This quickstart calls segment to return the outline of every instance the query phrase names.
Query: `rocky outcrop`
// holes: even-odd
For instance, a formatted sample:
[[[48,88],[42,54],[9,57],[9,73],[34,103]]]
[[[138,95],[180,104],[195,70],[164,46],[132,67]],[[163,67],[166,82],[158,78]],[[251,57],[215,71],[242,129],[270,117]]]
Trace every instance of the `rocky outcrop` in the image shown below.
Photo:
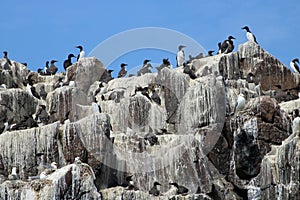
[[[0,106],[1,112],[0,125],[3,132],[0,136],[0,176],[1,183],[0,197],[15,199],[137,199],[272,199],[297,199],[299,195],[299,137],[297,133],[292,134],[290,113],[298,106],[298,76],[293,74],[278,60],[255,43],[248,42],[239,46],[237,52],[196,59],[190,62],[198,78],[192,79],[184,72],[182,67],[174,69],[165,68],[156,73],[151,73],[136,77],[121,78],[112,80],[107,83],[101,83],[100,79],[105,69],[102,63],[95,58],[85,58],[69,67],[66,75],[42,76],[24,69],[16,75],[14,67],[23,65],[13,62],[12,68],[2,69],[2,75],[8,89],[0,89]],[[5,126],[20,122],[27,117],[35,117],[37,105],[44,105],[50,117],[49,124],[43,124],[38,120],[38,127],[15,131],[5,129]],[[39,174],[44,166],[55,161],[60,168],[42,180],[28,181],[28,177]],[[38,93],[46,92],[45,99],[38,99],[30,94],[23,84],[27,82],[31,78]],[[244,109],[234,113],[238,93],[243,93],[247,101]],[[170,187],[169,182],[175,182],[190,189],[187,195],[178,195],[175,188]],[[160,196],[154,198],[148,192],[156,180],[161,183]],[[128,175],[132,175],[135,189],[120,186]],[[16,167],[20,180],[6,180],[13,168]],[[80,157],[83,164],[73,164],[76,157]]]

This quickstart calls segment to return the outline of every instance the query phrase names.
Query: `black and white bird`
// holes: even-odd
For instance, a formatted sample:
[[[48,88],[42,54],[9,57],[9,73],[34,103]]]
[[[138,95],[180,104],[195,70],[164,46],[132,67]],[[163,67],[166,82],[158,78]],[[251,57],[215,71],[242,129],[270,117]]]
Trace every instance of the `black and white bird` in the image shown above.
[[[177,194],[180,195],[186,195],[188,192],[189,191],[188,188],[184,187],[186,186],[179,185],[176,183],[168,183],[171,185],[175,186],[177,190]]]
[[[66,71],[68,67],[72,65],[72,60],[70,60],[74,57],[75,58],[74,54],[69,54],[67,59],[64,61],[63,66],[65,70]]]
[[[49,65],[49,61],[46,61],[46,63],[44,69],[44,75],[50,75],[50,73],[48,73]]]
[[[158,137],[153,133],[150,132],[148,133],[144,136],[145,144],[147,144],[151,146],[160,144],[158,142]]]
[[[40,96],[36,91],[35,87],[32,85],[29,84],[29,82],[26,86],[28,93],[38,99],[40,99]]]
[[[8,52],[6,51],[3,52],[4,56],[5,57],[3,57],[5,61],[4,65],[3,63],[3,68],[5,69],[9,69],[9,65],[10,67],[12,65],[10,59],[8,57]]]
[[[48,123],[50,119],[50,117],[46,110],[46,106],[44,105],[39,105],[39,107],[37,111],[35,116],[35,120],[38,120],[38,118],[43,125],[49,124]]]
[[[161,99],[158,94],[155,88],[152,90],[152,92],[151,99],[156,103],[159,105],[161,105]]]
[[[297,63],[299,63],[299,59],[297,58],[293,59],[290,63],[290,67],[293,69],[294,73],[295,73],[299,74],[300,72],[299,67]]]
[[[177,62],[177,67],[179,67],[183,65],[184,62],[185,64],[185,54],[183,48],[187,47],[186,46],[180,45],[179,44],[178,51],[176,58]]]
[[[126,76],[127,72],[126,68],[124,67],[128,65],[124,63],[121,63],[121,69],[118,74],[118,78],[121,78]]]
[[[77,48],[81,51],[80,52],[77,57],[77,61],[78,61],[83,58],[85,57],[85,53],[82,46],[79,45],[75,47]]]
[[[46,86],[42,85],[41,85],[40,90],[39,94],[40,92],[40,97],[44,100],[46,100],[47,94],[46,90],[45,92],[45,87]]]
[[[191,79],[196,79],[197,77],[194,72],[190,67],[188,64],[184,63],[183,64],[184,67],[183,70],[184,68],[183,73],[188,74]]]
[[[229,36],[228,39],[225,40],[221,45],[221,53],[226,53],[224,54],[231,53],[233,51],[234,47],[233,41],[231,40],[236,39],[232,36]]]
[[[215,52],[213,50],[209,50],[208,53],[207,57],[212,56],[213,56],[213,52]]]
[[[125,180],[121,185],[122,187],[126,187],[128,189],[133,189],[134,187],[134,181],[132,180],[132,176],[134,175],[129,175],[131,176],[127,176],[125,179]]]
[[[145,60],[144,60],[142,68],[137,72],[138,77],[139,76],[143,75],[147,73],[152,73],[152,72],[150,68],[152,68],[152,65],[148,62],[152,61],[147,59]]]
[[[245,27],[241,28],[247,31],[246,36],[248,40],[248,41],[255,42],[257,44],[258,44],[255,36],[250,30],[248,26],[243,26]]]
[[[165,59],[164,57],[163,62],[160,66],[156,67],[156,68],[158,72],[164,68],[167,67],[167,68],[171,68],[171,65],[168,59],[169,58]]]
[[[221,49],[222,43],[220,41],[218,44],[218,50],[217,54],[221,54],[222,48]]]
[[[51,60],[50,65],[50,67],[46,69],[46,74],[48,74],[52,75],[57,74],[55,73],[59,70],[58,69],[55,65],[56,62],[59,62],[55,60]]]
[[[158,182],[156,181],[155,181],[152,188],[149,190],[149,194],[150,194],[154,196],[159,196],[160,194],[160,190],[159,192],[158,186],[162,185]]]
[[[238,96],[235,106],[234,110],[234,114],[235,114],[244,109],[246,104],[246,102],[245,95],[241,93],[238,95]]]
[[[14,167],[13,166],[11,174],[8,175],[8,179],[11,180],[18,180],[19,178],[19,176],[17,174],[17,169],[18,168]]]
[[[111,80],[113,80],[112,74],[111,73],[115,70],[108,70],[106,69],[103,73],[100,79],[101,82],[107,83]]]

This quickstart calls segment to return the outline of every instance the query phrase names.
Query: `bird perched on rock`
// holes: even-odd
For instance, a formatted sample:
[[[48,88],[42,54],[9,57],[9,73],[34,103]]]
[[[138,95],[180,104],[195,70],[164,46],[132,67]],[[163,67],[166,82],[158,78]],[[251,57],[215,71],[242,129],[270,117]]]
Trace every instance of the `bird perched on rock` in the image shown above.
[[[19,176],[17,174],[17,169],[18,168],[14,167],[13,166],[11,174],[9,174],[8,179],[11,180],[19,180]]]
[[[50,117],[46,110],[46,106],[44,105],[39,105],[39,107],[37,111],[35,116],[35,120],[38,120],[39,119],[42,123],[44,125],[48,124]]]
[[[147,87],[138,87],[135,89],[135,93],[138,94],[139,94],[143,95],[151,101],[151,99],[149,95],[149,88]]]
[[[158,188],[158,186],[162,185],[159,183],[160,182],[155,181],[152,188],[149,190],[149,194],[150,194],[154,196],[159,196],[160,192]]]
[[[118,78],[121,78],[126,76],[127,72],[126,68],[124,67],[128,65],[124,63],[121,64],[121,65],[121,69],[118,74]]]
[[[176,58],[177,62],[177,67],[179,67],[183,65],[184,62],[185,64],[185,54],[183,48],[187,47],[186,46],[180,45],[179,44],[178,51]]]
[[[248,26],[245,26],[241,29],[245,29],[247,31],[246,36],[248,40],[248,41],[255,42],[257,44],[258,44],[256,38],[252,32],[250,30]]]
[[[293,59],[290,63],[290,67],[293,69],[294,73],[295,73],[299,74],[300,72],[299,67],[297,63],[299,63],[299,59],[297,58]]]
[[[63,66],[65,70],[66,71],[68,67],[72,65],[72,60],[70,60],[74,57],[75,58],[74,54],[69,54],[67,59],[64,61]]]
[[[171,185],[175,186],[177,190],[177,195],[186,195],[188,192],[189,191],[188,188],[184,187],[186,186],[179,185],[176,183],[168,183]]]
[[[183,67],[184,65],[183,70],[184,68],[183,73],[188,74],[191,79],[196,79],[197,77],[194,72],[190,67],[188,64],[184,63],[183,65]]]
[[[156,103],[159,105],[161,105],[161,99],[158,94],[155,88],[152,90],[152,92],[151,99]]]
[[[171,68],[171,65],[168,59],[169,58],[165,59],[164,57],[163,62],[159,67],[156,67],[156,68],[158,72],[164,68],[166,67],[167,68]]]
[[[212,56],[213,56],[213,52],[215,52],[213,50],[209,50],[208,53],[207,57]]]
[[[13,125],[12,124],[10,130],[18,130],[25,129],[29,128],[38,127],[38,125],[36,121],[34,120],[32,116],[26,116],[24,117],[26,118],[21,121]]]
[[[227,40],[224,41],[221,45],[221,53],[225,53],[226,54],[232,52],[234,48],[234,45],[232,39],[236,39],[232,36],[229,36]]]
[[[46,90],[45,92],[45,87],[46,86],[42,85],[41,85],[40,90],[39,94],[40,92],[40,97],[44,100],[46,100],[47,94]]]
[[[106,69],[103,73],[100,79],[100,81],[105,82],[103,83],[107,83],[111,80],[113,80],[113,78],[111,74],[114,70],[108,70]]]
[[[121,185],[123,187],[124,187],[129,190],[137,190],[137,189],[134,184],[134,180],[133,182],[132,177],[134,175],[129,175],[131,176],[127,176],[125,180]]]
[[[35,87],[31,85],[29,83],[26,85],[27,91],[28,91],[30,95],[34,96],[36,98],[40,99],[40,97],[38,93],[36,91]]]
[[[153,67],[152,66],[149,62],[152,60],[146,60],[148,59],[144,60],[142,68],[137,72],[138,77],[139,76],[143,75],[147,73],[152,73],[151,69],[149,69]]]
[[[42,180],[46,178],[48,176],[44,170],[43,172],[40,173],[42,174],[35,176],[29,176],[28,179],[29,181],[34,180],[38,180],[38,179]]]
[[[220,41],[218,44],[218,50],[217,54],[221,54],[222,52],[222,46],[221,48],[222,44]]]
[[[294,118],[292,124],[292,129],[293,133],[295,133],[299,134],[300,132],[300,118],[299,111],[300,110],[296,109],[294,111],[294,116],[293,116]]]
[[[8,53],[9,52],[5,51],[3,52],[4,56],[3,59],[4,57],[5,62],[3,66],[4,69],[9,69],[12,64],[9,58],[8,57]]]
[[[48,73],[49,65],[49,61],[46,61],[46,63],[44,69],[44,75],[50,75],[50,73]]]
[[[85,57],[85,53],[82,46],[79,45],[75,47],[77,48],[81,51],[80,52],[77,57],[77,61],[78,61],[83,58]]]
[[[243,110],[246,104],[246,100],[244,94],[240,93],[238,96],[238,98],[236,102],[234,110],[234,114],[238,113],[239,111]]]
[[[144,137],[145,142],[146,142],[151,146],[159,144],[158,143],[158,137],[153,133],[147,133]]]
[[[58,69],[55,65],[56,62],[59,62],[55,60],[51,60],[50,65],[50,67],[46,69],[46,74],[48,75],[52,75],[57,74],[55,73],[59,70]]]

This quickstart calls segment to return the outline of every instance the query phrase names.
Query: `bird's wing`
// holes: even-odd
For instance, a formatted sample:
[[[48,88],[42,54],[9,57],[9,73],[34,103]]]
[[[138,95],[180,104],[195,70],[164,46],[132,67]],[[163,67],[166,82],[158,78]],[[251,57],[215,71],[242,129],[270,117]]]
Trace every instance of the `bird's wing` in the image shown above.
[[[296,62],[295,64],[294,62],[294,66],[298,73],[300,73],[299,67]]]
[[[228,47],[228,42],[227,41],[229,40],[225,40],[221,45],[221,53],[225,52]]]

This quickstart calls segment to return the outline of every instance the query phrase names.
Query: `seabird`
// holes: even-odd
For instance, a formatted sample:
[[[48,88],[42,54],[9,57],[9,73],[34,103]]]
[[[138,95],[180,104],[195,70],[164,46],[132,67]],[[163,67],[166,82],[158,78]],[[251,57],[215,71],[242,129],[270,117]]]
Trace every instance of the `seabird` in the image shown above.
[[[152,66],[149,62],[152,60],[146,60],[148,59],[144,60],[142,68],[137,72],[138,77],[139,76],[143,75],[147,73],[151,73],[153,72],[149,69],[153,67]]]
[[[38,125],[36,121],[34,120],[32,116],[25,116],[25,120],[24,118],[23,120],[19,122],[14,125],[12,125],[10,130],[18,130],[30,128],[34,127],[38,127]]]
[[[258,44],[256,40],[256,38],[252,32],[250,30],[248,26],[245,26],[241,29],[245,29],[247,31],[246,36],[248,40],[248,41],[255,42],[257,44]]]
[[[45,90],[45,86],[43,85],[41,85],[40,90],[40,97],[44,100],[46,100],[47,94],[47,92]]]
[[[144,137],[145,142],[149,143],[150,146],[157,145],[158,145],[158,137],[153,133],[149,133],[151,132],[147,133]]]
[[[171,65],[168,59],[169,58],[165,59],[164,57],[163,62],[159,67],[156,67],[157,71],[159,71],[166,67],[169,68],[171,68]]]
[[[34,180],[38,180],[38,179],[42,180],[46,178],[48,175],[47,176],[46,172],[42,171],[44,172],[41,172],[41,174],[36,176],[29,176],[28,179],[29,181]]]
[[[34,96],[36,98],[40,99],[40,97],[38,93],[36,92],[35,87],[31,85],[29,83],[26,85],[27,91],[28,91],[30,95]]]
[[[100,81],[105,82],[103,83],[107,83],[111,80],[113,80],[113,78],[111,74],[114,70],[108,70],[106,69],[103,73],[100,79]]]
[[[4,124],[4,129],[2,133],[3,133],[9,130],[10,126],[9,128],[9,124],[10,123],[6,122]]]
[[[50,73],[48,73],[49,65],[49,61],[46,61],[46,64],[44,68],[44,75],[50,75]]]
[[[121,69],[118,74],[118,78],[121,78],[126,76],[127,72],[126,68],[124,67],[128,65],[124,63],[121,64],[121,65]]]
[[[72,65],[72,61],[71,58],[75,57],[73,58],[77,58],[73,55],[75,54],[69,54],[67,60],[65,60],[63,64],[65,71],[66,71],[68,67]]]
[[[5,84],[1,84],[0,87],[2,89],[7,89],[7,85]]]
[[[183,73],[184,73],[189,75],[191,79],[196,79],[197,77],[193,71],[189,66],[188,64],[184,63],[183,62],[183,67],[184,65],[183,70],[184,68]]]
[[[232,36],[229,36],[227,40],[224,41],[221,45],[221,53],[225,53],[226,54],[232,52],[234,48],[234,45],[232,39],[236,39]]]
[[[299,59],[297,58],[293,59],[290,63],[290,67],[293,69],[294,73],[300,74],[298,73],[300,73],[298,64],[296,63],[299,63]]]
[[[148,92],[149,88],[147,87],[138,87],[135,89],[135,93],[138,94],[139,93],[143,95],[151,101],[151,99],[149,95],[149,90]]]
[[[220,41],[218,44],[218,53],[216,54],[221,54],[222,52],[222,47],[221,49],[222,43]]]
[[[294,111],[294,116],[293,116],[294,118],[292,124],[292,132],[295,133],[299,133],[300,131],[300,120],[299,111],[300,110],[296,109]]]
[[[19,178],[19,176],[17,174],[17,169],[18,168],[14,167],[13,166],[11,174],[8,176],[8,179],[11,180],[18,180]]]
[[[213,50],[209,50],[208,52],[208,56],[213,56],[213,52],[215,52]]]
[[[50,117],[46,110],[46,106],[44,105],[39,105],[39,107],[37,111],[35,116],[35,120],[41,119],[40,120],[43,124],[44,125],[48,124]]]
[[[57,74],[55,73],[59,70],[58,69],[55,65],[55,62],[59,62],[55,60],[51,60],[51,62],[49,63],[51,63],[49,68],[46,69],[46,74],[48,74],[52,75]]]
[[[150,194],[154,196],[159,196],[160,192],[157,187],[157,186],[161,185],[159,182],[155,181],[152,188],[149,190],[149,194]]]
[[[187,47],[186,46],[180,45],[179,44],[178,51],[176,58],[177,62],[177,67],[178,67],[182,66],[185,61],[185,54],[183,50],[183,48]]]
[[[3,52],[4,56],[3,58],[4,58],[6,62],[3,67],[5,68],[3,69],[7,69],[8,68],[9,70],[9,66],[8,65],[12,66],[10,65],[12,65],[10,59],[8,57],[8,53],[9,52],[5,51]]]
[[[244,94],[240,93],[238,96],[238,98],[236,102],[234,110],[234,114],[237,113],[243,109],[244,109],[244,108],[246,104],[246,100]]]
[[[181,185],[179,185],[176,183],[168,183],[171,185],[175,186],[177,189],[177,194],[180,195],[186,195],[187,194],[189,190],[185,187]]]
[[[45,75],[43,71],[43,69],[39,68],[38,67],[37,73],[40,75]]]
[[[125,181],[120,185],[123,187],[131,188],[134,187],[134,182],[132,180],[132,176],[134,175],[129,175],[131,176],[127,176],[125,179]]]
[[[161,100],[155,89],[153,89],[151,97],[152,100],[159,105],[161,105]]]
[[[80,51],[80,52],[77,57],[77,61],[78,61],[83,58],[85,57],[85,52],[83,51],[83,47],[79,45],[80,46],[76,46],[76,49],[77,47]]]

